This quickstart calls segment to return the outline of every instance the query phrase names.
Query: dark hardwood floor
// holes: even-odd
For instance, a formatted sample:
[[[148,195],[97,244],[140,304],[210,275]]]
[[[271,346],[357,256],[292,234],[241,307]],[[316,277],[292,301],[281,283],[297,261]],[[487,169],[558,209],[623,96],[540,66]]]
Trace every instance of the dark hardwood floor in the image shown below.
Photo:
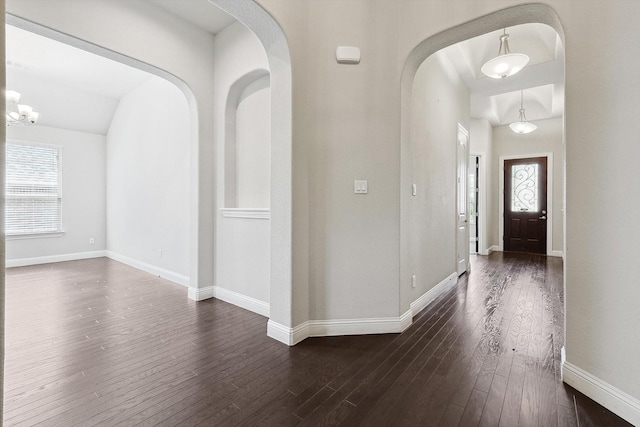
[[[105,258],[8,269],[6,283],[6,319],[5,426],[177,425],[182,426],[294,425],[395,426],[439,425],[444,426],[624,426],[628,424],[559,380],[560,349],[563,343],[562,262],[558,258],[494,253],[489,257],[473,257],[471,274],[462,276],[455,288],[417,315],[412,326],[402,334],[313,338],[291,348],[266,337],[266,318],[214,299],[196,303],[187,299],[185,288]]]

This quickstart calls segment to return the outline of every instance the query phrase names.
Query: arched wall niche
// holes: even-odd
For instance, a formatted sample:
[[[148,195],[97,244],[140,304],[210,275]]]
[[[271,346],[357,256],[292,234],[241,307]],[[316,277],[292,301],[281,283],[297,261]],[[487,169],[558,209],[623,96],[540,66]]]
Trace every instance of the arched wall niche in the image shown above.
[[[532,23],[540,23],[548,25],[556,31],[564,45],[564,32],[558,16],[552,8],[546,5],[537,3],[521,5],[503,9],[445,30],[424,40],[414,47],[407,57],[402,71],[401,82],[401,121],[400,134],[401,166],[400,247],[400,278],[399,282],[400,302],[399,312],[404,313],[410,309],[411,299],[410,291],[400,284],[411,282],[411,231],[409,227],[411,212],[411,193],[403,190],[411,188],[412,178],[412,138],[411,134],[412,90],[415,76],[419,68],[427,58],[442,49],[455,44],[490,32],[517,25]]]
[[[238,109],[240,105],[244,100],[262,89],[270,88],[270,74],[268,70],[264,69],[257,69],[245,74],[239,78],[232,84],[227,97],[225,109],[224,166],[224,193],[225,208],[233,208],[252,207],[269,208],[269,202],[262,206],[242,206],[238,199],[238,172],[239,174],[237,159],[237,146],[238,142],[237,135],[237,121]]]

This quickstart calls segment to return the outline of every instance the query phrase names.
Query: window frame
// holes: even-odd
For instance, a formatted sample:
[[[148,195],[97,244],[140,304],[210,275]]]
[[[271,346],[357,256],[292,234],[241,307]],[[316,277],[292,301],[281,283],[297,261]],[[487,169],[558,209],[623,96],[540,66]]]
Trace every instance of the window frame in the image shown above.
[[[8,180],[5,172],[5,186],[4,190],[5,204],[5,211],[4,228],[6,239],[11,240],[57,237],[63,236],[65,232],[63,224],[63,212],[64,208],[63,203],[63,162],[64,146],[57,144],[38,142],[27,140],[19,140],[7,138],[5,150],[5,161],[7,161],[6,151],[9,145],[40,147],[48,148],[57,150],[58,161],[57,196],[51,196],[59,200],[59,208],[58,229],[49,231],[38,230],[34,230],[27,232],[11,232],[7,230],[7,220],[6,201],[10,198],[20,198],[20,196],[8,196],[6,184]]]

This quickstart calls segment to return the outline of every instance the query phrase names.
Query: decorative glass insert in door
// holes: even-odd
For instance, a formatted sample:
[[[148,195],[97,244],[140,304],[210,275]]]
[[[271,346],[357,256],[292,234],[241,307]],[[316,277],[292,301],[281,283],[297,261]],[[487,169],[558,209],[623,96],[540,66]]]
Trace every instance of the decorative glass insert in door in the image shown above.
[[[511,206],[511,211],[536,212],[539,210],[538,163],[524,164],[513,165],[511,171],[512,183]]]

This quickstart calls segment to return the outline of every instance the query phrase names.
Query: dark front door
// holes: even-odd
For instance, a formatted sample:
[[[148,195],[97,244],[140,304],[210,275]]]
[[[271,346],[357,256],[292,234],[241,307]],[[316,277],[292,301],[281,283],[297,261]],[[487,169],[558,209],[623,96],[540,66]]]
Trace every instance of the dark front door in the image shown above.
[[[505,185],[504,200],[504,251],[546,254],[547,241],[547,228],[546,224],[547,216],[547,161],[546,157],[505,160],[504,167],[504,181]]]

